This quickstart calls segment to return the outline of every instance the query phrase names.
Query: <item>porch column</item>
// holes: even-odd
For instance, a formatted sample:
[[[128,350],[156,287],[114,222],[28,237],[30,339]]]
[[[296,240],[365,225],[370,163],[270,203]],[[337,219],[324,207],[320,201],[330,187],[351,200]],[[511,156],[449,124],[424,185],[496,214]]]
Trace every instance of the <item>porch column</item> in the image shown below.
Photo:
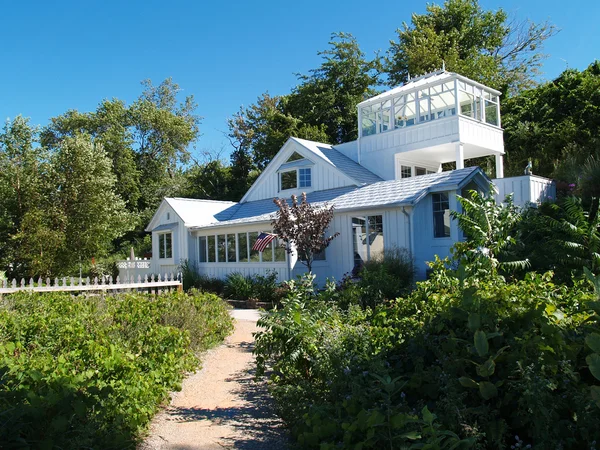
[[[496,177],[498,179],[504,178],[503,163],[503,155],[501,154],[496,154],[495,157]]]
[[[456,147],[456,169],[463,169],[464,167],[464,150],[463,145],[462,143],[458,143]]]

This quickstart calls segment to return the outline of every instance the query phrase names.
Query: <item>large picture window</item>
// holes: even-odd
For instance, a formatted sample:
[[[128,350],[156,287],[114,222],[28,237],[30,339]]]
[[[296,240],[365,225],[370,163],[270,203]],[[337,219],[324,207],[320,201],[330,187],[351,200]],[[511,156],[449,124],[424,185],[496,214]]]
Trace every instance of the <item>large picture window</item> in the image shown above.
[[[280,182],[281,190],[293,189],[297,187],[297,175],[296,170],[291,171],[281,172],[280,177]]]
[[[159,259],[169,259],[173,257],[172,252],[172,233],[162,233],[158,235],[159,243]]]
[[[364,263],[383,253],[384,249],[384,240],[383,215],[374,215],[372,216],[356,217],[352,218],[353,241],[354,257],[354,265],[355,269],[360,269]]]
[[[434,236],[436,238],[450,237],[450,220],[449,199],[447,193],[438,193],[432,194],[433,214]]]

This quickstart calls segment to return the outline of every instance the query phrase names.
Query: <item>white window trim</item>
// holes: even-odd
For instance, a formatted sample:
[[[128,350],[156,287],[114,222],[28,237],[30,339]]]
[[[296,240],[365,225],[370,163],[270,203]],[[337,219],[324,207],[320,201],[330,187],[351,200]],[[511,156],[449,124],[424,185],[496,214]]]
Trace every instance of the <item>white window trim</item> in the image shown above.
[[[309,191],[313,190],[313,172],[312,167],[302,167],[298,168],[285,170],[278,170],[278,192],[290,192],[298,190],[302,190]],[[289,172],[296,172],[296,186],[292,188],[288,188],[284,189],[282,187],[282,174]],[[302,187],[300,185],[300,169],[306,169],[310,170],[310,179],[311,183],[310,186],[306,186]]]
[[[158,259],[163,260],[169,260],[173,259],[174,251],[174,247],[173,232],[171,231],[163,231],[165,232],[161,232],[157,233],[158,245]],[[171,235],[171,257],[166,257],[167,254],[166,249],[166,241],[167,243],[166,237],[167,233]],[[165,257],[161,257],[161,247],[160,243],[161,239],[160,236],[165,236],[164,241],[164,251]]]

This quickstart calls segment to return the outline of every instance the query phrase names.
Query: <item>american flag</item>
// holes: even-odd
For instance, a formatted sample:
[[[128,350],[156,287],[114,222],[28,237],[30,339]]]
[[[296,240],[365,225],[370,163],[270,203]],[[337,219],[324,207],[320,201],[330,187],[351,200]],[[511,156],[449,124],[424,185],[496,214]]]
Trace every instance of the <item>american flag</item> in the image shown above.
[[[276,234],[262,232],[258,237],[255,243],[252,248],[252,250],[263,252],[267,247],[277,236]]]

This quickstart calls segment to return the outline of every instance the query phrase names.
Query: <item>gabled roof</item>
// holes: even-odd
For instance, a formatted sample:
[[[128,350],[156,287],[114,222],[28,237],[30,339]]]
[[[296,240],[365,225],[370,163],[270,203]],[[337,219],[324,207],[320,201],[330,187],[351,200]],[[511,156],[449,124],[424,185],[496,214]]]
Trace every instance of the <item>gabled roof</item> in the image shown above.
[[[157,230],[156,224],[163,211],[163,205],[168,204],[180,218],[186,227],[200,226],[222,220],[228,216],[222,212],[230,210],[229,216],[233,213],[233,209],[238,205],[234,202],[180,198],[165,198],[155,213],[152,219],[145,230],[148,231]]]
[[[283,157],[286,153],[284,149],[292,143],[300,145],[307,155],[307,158],[321,161],[332,167],[346,177],[351,182],[358,186],[371,183],[382,181],[381,178],[335,149],[333,145],[292,137],[290,137],[282,147],[282,148],[269,164],[242,198],[240,203],[245,203],[246,199],[256,186],[258,186],[264,179],[282,166],[293,163],[287,162]]]
[[[315,154],[329,164],[342,172],[360,184],[367,184],[382,181],[381,178],[337,150],[331,145],[293,137],[290,138]]]
[[[307,196],[308,203],[317,204],[326,204],[334,206],[336,211],[353,210],[388,207],[413,206],[428,194],[434,192],[440,192],[459,189],[476,176],[481,176],[486,183],[491,182],[479,167],[470,167],[463,169],[413,177],[398,180],[382,181],[358,187],[351,186],[322,191],[311,192]],[[193,228],[199,229],[246,224],[247,223],[269,222],[273,219],[278,208],[271,199],[264,199],[240,204],[229,217],[207,225]]]

